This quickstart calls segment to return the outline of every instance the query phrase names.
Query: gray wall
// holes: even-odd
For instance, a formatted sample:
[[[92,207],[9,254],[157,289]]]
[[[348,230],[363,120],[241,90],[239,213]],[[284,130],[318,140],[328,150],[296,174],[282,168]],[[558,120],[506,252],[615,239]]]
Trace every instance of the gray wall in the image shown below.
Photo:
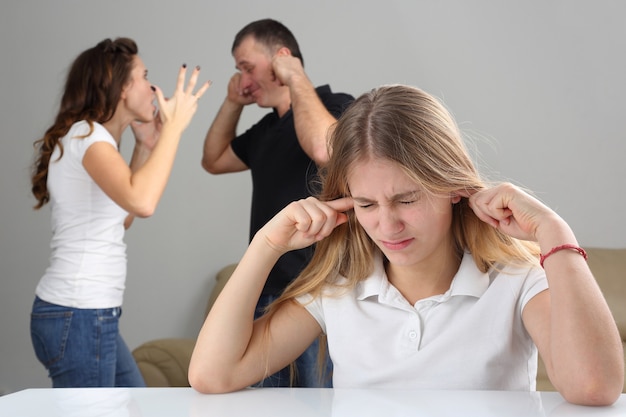
[[[383,83],[405,83],[419,86],[445,100],[469,139],[480,163],[492,179],[510,179],[532,190],[570,222],[584,246],[626,247],[625,201],[626,147],[623,119],[625,95],[626,3],[616,0],[528,1],[466,0],[428,1],[296,1],[180,0],[167,2],[142,0],[77,1],[63,0],[3,0],[0,6],[0,66],[2,147],[0,154],[0,392],[50,386],[43,367],[36,362],[29,339],[29,310],[36,284],[46,266],[49,253],[49,210],[33,211],[28,182],[33,143],[53,120],[68,63],[81,51],[106,37],[128,36],[137,39],[152,82],[171,93],[179,64],[202,65],[202,76],[214,80],[182,142],[173,174],[156,214],[150,219],[138,220],[127,233],[129,272],[121,329],[131,349],[150,339],[164,337],[195,337],[215,271],[240,257],[247,242],[250,184],[248,173],[212,177],[199,167],[203,137],[224,96],[228,79],[234,69],[229,47],[237,30],[249,21],[269,16],[281,20],[294,31],[301,45],[310,77],[315,84],[330,83],[334,89],[358,94]],[[244,127],[264,113],[252,107],[244,112]],[[132,148],[132,136],[125,136],[122,151],[128,157]]]

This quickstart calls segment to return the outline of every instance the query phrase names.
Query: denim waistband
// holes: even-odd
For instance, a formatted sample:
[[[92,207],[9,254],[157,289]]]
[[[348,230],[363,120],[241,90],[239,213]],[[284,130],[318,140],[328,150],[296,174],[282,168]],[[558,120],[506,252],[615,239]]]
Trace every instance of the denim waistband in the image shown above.
[[[106,317],[119,317],[122,313],[122,309],[120,306],[116,307],[102,308],[87,308],[87,309],[64,306],[48,302],[36,296],[33,303],[33,311],[42,312],[61,312],[65,311],[84,312],[93,311],[97,316]]]

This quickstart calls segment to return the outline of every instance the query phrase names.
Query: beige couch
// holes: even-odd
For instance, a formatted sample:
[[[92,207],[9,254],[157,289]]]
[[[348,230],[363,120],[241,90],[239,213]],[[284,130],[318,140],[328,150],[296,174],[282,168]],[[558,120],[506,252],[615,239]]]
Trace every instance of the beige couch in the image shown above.
[[[196,339],[176,338],[164,338],[147,342],[134,349],[132,353],[148,387],[189,387],[187,373],[189,364]],[[237,265],[231,264],[221,269],[216,276],[216,282],[208,300],[205,317],[218,295]]]
[[[148,386],[158,387],[169,386],[189,386],[187,378],[187,371],[195,339],[175,339],[171,338],[155,340],[145,343],[135,349],[133,354]],[[616,249],[588,248],[589,260],[589,265],[602,289],[615,318],[626,350],[626,249]],[[210,295],[207,307],[207,312],[235,268],[235,264],[224,267],[217,275],[214,288]],[[547,377],[543,365],[540,360],[537,381],[537,389],[543,391],[550,391],[554,389]]]

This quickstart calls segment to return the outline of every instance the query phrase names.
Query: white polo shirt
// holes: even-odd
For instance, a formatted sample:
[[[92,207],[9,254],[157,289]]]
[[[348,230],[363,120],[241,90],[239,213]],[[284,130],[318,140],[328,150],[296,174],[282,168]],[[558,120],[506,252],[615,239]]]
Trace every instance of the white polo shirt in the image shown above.
[[[333,386],[339,388],[362,387],[435,389],[534,390],[537,368],[537,349],[522,323],[522,310],[530,299],[548,287],[544,271],[539,268],[512,269],[506,267],[504,272],[481,273],[477,268],[471,255],[466,253],[448,291],[444,294],[422,299],[412,306],[388,280],[384,270],[381,256],[377,259],[374,273],[351,290],[328,288],[322,297],[312,300],[310,295],[298,299],[314,317],[327,335],[330,355],[334,365]]]

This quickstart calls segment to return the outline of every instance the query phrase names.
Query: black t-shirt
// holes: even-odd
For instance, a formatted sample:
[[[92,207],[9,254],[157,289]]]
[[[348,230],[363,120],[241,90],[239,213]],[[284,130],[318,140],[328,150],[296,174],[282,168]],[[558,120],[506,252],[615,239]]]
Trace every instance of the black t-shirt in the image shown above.
[[[276,111],[269,113],[244,133],[233,140],[231,145],[234,152],[250,168],[252,180],[252,197],[249,239],[251,239],[259,229],[277,213],[291,202],[317,194],[317,167],[300,146],[296,134],[292,109],[280,118]],[[263,294],[279,294],[301,271],[308,264],[314,249],[311,247],[287,253],[281,257],[272,270],[264,287]],[[332,115],[338,118],[354,99],[351,95],[332,92],[329,85],[317,87],[316,92],[325,106]]]

